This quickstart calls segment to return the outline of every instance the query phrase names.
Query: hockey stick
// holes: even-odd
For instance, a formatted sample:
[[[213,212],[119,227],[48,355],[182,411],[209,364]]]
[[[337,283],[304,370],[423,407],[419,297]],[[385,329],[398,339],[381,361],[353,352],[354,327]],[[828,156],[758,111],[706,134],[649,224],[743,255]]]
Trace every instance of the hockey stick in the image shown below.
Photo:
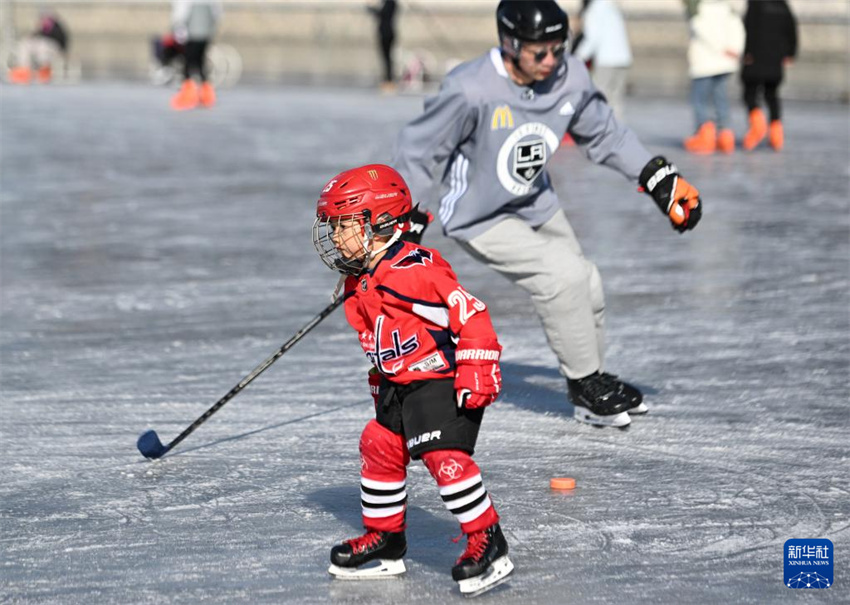
[[[258,366],[214,405],[203,414],[166,446],[163,445],[155,431],[151,429],[143,433],[137,441],[137,446],[142,455],[150,459],[156,459],[160,458],[182,441],[249,384],[330,314],[342,303],[344,297],[340,296],[297,332],[271,356]]]

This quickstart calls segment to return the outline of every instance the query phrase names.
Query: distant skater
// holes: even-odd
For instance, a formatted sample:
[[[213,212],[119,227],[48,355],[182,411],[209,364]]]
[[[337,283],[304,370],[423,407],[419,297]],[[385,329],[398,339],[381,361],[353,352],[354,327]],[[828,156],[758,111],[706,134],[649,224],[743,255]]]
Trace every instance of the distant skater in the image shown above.
[[[395,28],[397,5],[396,0],[383,0],[379,6],[368,7],[370,11],[377,19],[377,35],[383,70],[383,78],[381,84],[381,90],[385,93],[393,93],[396,87],[394,74],[393,53],[396,37]]]
[[[615,0],[584,0],[581,15],[581,39],[576,45],[574,53],[587,63],[592,65],[591,70],[594,82],[605,96],[616,117],[622,120],[624,116],[624,102],[628,81],[628,73],[632,63],[632,54],[624,18]]]
[[[746,41],[741,75],[744,87],[743,94],[749,117],[749,129],[743,140],[744,150],[751,150],[760,144],[768,133],[770,146],[777,152],[784,147],[784,131],[782,123],[782,112],[779,89],[784,77],[784,67],[791,65],[797,53],[797,26],[794,16],[785,0],[749,0],[745,17]],[[759,104],[762,95],[768,108],[770,124]]]
[[[220,2],[213,0],[173,0],[172,27],[176,41],[185,45],[185,62],[183,80],[180,90],[171,98],[171,107],[178,111],[192,109],[199,106],[210,108],[216,103],[216,94],[206,71],[206,53],[220,21],[222,10]]]
[[[696,13],[689,19],[690,39],[688,50],[688,61],[691,80],[691,100],[694,113],[695,133],[684,140],[684,149],[695,154],[711,154],[717,151],[729,154],[735,151],[735,135],[732,128],[730,107],[727,88],[730,75],[737,71],[744,46],[744,28],[740,18],[734,13],[729,0],[700,0],[696,7]]]
[[[16,60],[16,66],[11,68],[7,75],[10,83],[17,84],[28,84],[32,81],[34,73],[38,81],[45,84],[52,80],[54,65],[67,58],[70,38],[67,28],[55,13],[43,8],[39,13],[39,19],[38,28],[31,34],[21,39],[17,45]]]

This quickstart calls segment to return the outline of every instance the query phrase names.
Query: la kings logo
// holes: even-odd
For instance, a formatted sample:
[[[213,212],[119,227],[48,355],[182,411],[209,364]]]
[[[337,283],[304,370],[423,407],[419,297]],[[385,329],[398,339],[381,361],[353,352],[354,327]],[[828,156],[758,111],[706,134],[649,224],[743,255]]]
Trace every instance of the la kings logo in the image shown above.
[[[416,333],[407,339],[402,338],[400,330],[396,329],[391,332],[389,347],[382,346],[381,338],[383,325],[385,319],[382,314],[376,319],[374,335],[375,341],[373,351],[366,351],[366,355],[370,362],[385,374],[396,374],[403,366],[403,362],[399,361],[389,366],[385,365],[415,352],[420,346]]]
[[[497,158],[497,175],[502,186],[511,193],[518,196],[525,195],[531,191],[533,184],[543,171],[548,160],[560,144],[559,137],[545,124],[537,122],[522,124],[505,140],[500,149]]]
[[[543,138],[535,138],[518,144],[514,147],[514,157],[512,174],[519,180],[529,184],[539,175],[546,163],[547,159],[547,152]]]

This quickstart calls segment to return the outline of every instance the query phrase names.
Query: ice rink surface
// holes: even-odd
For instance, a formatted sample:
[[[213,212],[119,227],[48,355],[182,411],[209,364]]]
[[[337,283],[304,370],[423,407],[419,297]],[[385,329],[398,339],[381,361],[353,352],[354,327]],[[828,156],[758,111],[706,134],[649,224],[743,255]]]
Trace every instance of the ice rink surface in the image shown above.
[[[88,85],[71,88],[2,88],[2,407],[0,483],[0,603],[439,603],[463,601],[448,573],[464,544],[450,542],[459,532],[423,466],[411,465],[408,573],[400,579],[358,583],[334,581],[326,573],[330,546],[360,533],[357,439],[371,412],[364,356],[339,310],[165,458],[152,463],[139,456],[134,440],[149,427],[169,442],[327,304],[336,279],[315,254],[309,237],[317,194],[332,175],[357,164],[388,161],[397,129],[421,111],[421,98],[327,89],[244,88],[223,92],[215,110],[176,114],[168,109],[169,91],[130,85]],[[629,103],[627,119],[650,149],[672,157],[704,196],[705,214],[698,230],[680,237],[648,198],[615,172],[588,163],[575,148],[560,150],[549,167],[586,254],[600,266],[607,297],[608,369],[644,388],[651,412],[625,431],[598,429],[572,421],[563,381],[525,294],[474,261],[432,227],[424,242],[442,249],[468,289],[488,303],[504,347],[505,394],[486,414],[476,456],[499,511],[517,569],[510,582],[478,600],[483,603],[725,603],[846,602],[850,601],[849,316],[848,107],[787,104],[787,149],[702,158],[685,155],[679,142],[693,127],[687,103],[638,99]],[[835,545],[835,585],[828,590],[793,592],[783,585],[783,543],[790,538],[829,538]],[[547,485],[554,475],[578,480],[572,493],[552,492]],[[736,106],[737,131],[744,131],[744,110]]]

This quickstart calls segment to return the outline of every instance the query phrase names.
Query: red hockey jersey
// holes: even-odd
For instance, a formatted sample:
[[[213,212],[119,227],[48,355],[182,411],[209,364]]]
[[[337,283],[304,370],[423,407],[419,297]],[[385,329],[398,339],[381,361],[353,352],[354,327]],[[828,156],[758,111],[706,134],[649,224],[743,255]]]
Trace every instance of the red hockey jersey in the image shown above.
[[[405,384],[418,380],[450,378],[455,375],[455,351],[459,341],[470,338],[497,338],[486,305],[462,288],[450,266],[436,250],[405,242],[392,245],[374,269],[356,277],[346,278],[344,290],[346,319],[359,334],[362,348],[375,367],[392,382]]]

